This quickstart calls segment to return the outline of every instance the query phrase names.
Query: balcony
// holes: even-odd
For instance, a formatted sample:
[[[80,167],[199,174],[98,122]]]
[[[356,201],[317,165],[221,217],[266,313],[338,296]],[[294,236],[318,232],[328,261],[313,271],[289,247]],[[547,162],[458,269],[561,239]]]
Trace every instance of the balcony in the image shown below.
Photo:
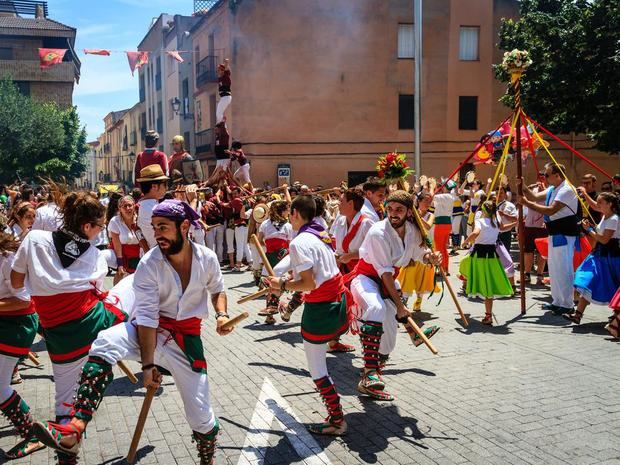
[[[195,137],[196,153],[198,155],[209,155],[213,153],[214,147],[214,133],[213,129],[209,129],[196,133]]]
[[[130,141],[129,143],[132,147],[137,145],[137,133],[135,130],[130,133]]]
[[[196,86],[199,87],[208,83],[215,83],[218,79],[216,70],[218,63],[218,56],[207,56],[200,61],[196,65]]]
[[[7,74],[16,77],[19,81],[50,82],[73,82],[75,78],[74,70],[76,65],[72,62],[65,62],[59,63],[49,68],[41,70],[39,60],[0,60],[0,69],[2,74]]]

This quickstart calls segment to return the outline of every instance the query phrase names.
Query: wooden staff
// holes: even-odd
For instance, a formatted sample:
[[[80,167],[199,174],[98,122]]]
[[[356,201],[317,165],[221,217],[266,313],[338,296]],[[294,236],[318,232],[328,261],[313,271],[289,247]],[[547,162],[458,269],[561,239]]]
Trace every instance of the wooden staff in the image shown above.
[[[242,197],[242,199],[246,199],[258,196],[260,196],[272,194],[284,189],[288,188],[288,186],[282,186],[266,191],[260,192]]]
[[[271,293],[271,289],[269,288],[265,288],[253,294],[251,294],[242,298],[237,301],[237,304],[243,304],[249,301],[251,301],[257,299],[270,293]]]
[[[141,409],[132,439],[132,441],[126,458],[128,463],[135,463],[136,454],[139,443],[145,424],[151,404],[157,389],[153,387],[148,387]]]
[[[28,355],[28,359],[37,367],[41,365],[37,357],[33,352],[29,352]]]
[[[320,191],[314,192],[311,193],[314,195],[324,195],[329,194],[335,192],[339,192],[341,191],[341,187],[333,187],[335,188],[325,189]]]
[[[244,312],[231,319],[223,325],[222,324],[222,329],[225,330],[232,328],[250,316],[248,312]]]
[[[269,277],[275,277],[275,274],[259,241],[257,236],[254,233],[250,238],[251,241],[255,246],[262,260]]]
[[[439,266],[439,270],[453,300],[462,320],[465,327],[468,327],[469,323],[458,301],[456,294],[447,278],[446,274],[443,268]],[[426,243],[430,244],[432,251],[434,254],[435,250],[432,244],[428,239],[428,235],[423,223],[415,206],[412,208],[416,222],[420,230],[423,239]]]
[[[137,384],[138,380],[134,373],[130,370],[128,366],[122,360],[117,362],[117,366],[123,371],[128,378],[132,384]]]
[[[419,326],[415,322],[411,317],[407,317],[407,324],[405,325],[408,333],[414,345],[416,344],[415,333],[419,336],[423,342],[435,356],[439,353],[432,343],[426,336]],[[413,330],[410,333],[409,329]]]

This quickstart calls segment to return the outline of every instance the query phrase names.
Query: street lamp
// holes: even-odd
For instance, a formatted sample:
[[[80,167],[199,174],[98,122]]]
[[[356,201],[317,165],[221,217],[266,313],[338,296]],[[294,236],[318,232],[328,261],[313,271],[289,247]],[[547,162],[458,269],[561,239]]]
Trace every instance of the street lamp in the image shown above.
[[[175,115],[179,115],[181,104],[181,102],[178,97],[175,97],[171,102],[173,113],[174,111]]]

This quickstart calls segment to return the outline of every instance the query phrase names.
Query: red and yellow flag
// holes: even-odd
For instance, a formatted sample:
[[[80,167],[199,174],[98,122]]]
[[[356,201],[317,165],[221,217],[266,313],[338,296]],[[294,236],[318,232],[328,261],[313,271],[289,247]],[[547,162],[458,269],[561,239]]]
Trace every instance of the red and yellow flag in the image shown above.
[[[66,52],[69,50],[67,49],[57,49],[43,48],[39,48],[40,66],[41,69],[46,69],[52,66],[62,62]]]
[[[133,76],[135,70],[140,68],[148,63],[149,52],[141,51],[135,52],[131,52],[126,52],[128,59],[129,65]]]
[[[96,55],[105,56],[109,56],[111,55],[111,51],[110,50],[100,49],[84,49],[84,54],[89,55],[87,54]]]

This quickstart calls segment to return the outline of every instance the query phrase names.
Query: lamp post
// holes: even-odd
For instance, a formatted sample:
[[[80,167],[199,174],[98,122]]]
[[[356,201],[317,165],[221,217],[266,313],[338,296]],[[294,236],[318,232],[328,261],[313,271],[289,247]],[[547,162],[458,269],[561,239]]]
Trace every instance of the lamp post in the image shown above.
[[[178,97],[175,97],[171,102],[172,109],[175,114],[175,115],[179,115],[180,110],[181,102]]]
[[[414,33],[415,37],[414,66],[414,162],[415,176],[418,180],[421,173],[421,116],[421,105],[422,53],[422,40],[423,36],[422,32],[423,0],[414,0]]]

